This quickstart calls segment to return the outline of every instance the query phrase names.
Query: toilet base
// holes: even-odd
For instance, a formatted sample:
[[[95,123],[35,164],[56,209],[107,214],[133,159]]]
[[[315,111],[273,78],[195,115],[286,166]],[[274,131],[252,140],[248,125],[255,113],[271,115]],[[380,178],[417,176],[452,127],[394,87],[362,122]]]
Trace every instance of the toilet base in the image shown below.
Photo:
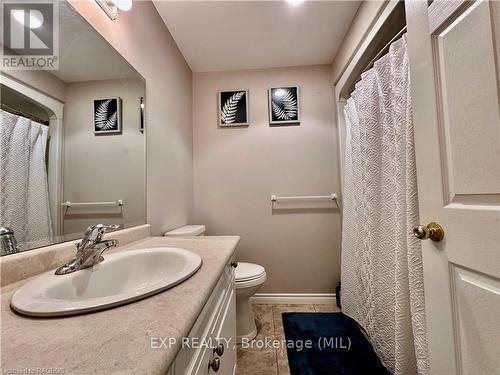
[[[256,327],[253,331],[246,335],[241,336],[237,336],[236,340],[236,344],[239,345],[240,345],[244,342],[243,341],[247,342],[252,341],[256,337],[258,332]]]
[[[255,323],[253,311],[250,303],[249,299],[253,294],[246,290],[237,290],[236,303],[236,318],[237,322],[236,327],[237,335],[236,342],[241,343],[243,339],[252,340],[256,337],[257,333],[257,328]]]
[[[252,307],[250,301],[250,299],[257,291],[261,287],[262,283],[246,288],[237,288],[236,291],[236,334],[237,332],[236,343],[241,344],[243,340],[248,341],[253,340],[257,335],[257,328],[255,323],[255,319]]]
[[[249,299],[259,290],[266,280],[266,274],[264,272],[257,277],[250,279],[241,279],[236,281],[235,290],[236,288],[236,342],[240,345],[244,339],[247,342],[254,339],[257,335],[257,329],[253,312],[252,307]],[[260,268],[264,271],[263,267],[257,265],[247,264],[245,265]]]

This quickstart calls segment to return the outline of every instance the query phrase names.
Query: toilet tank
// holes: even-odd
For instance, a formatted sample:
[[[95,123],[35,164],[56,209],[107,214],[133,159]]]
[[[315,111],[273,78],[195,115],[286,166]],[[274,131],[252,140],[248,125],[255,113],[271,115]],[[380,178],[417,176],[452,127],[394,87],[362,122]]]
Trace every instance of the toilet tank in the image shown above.
[[[164,233],[164,236],[204,236],[206,230],[205,225],[187,225],[182,227],[181,227]]]

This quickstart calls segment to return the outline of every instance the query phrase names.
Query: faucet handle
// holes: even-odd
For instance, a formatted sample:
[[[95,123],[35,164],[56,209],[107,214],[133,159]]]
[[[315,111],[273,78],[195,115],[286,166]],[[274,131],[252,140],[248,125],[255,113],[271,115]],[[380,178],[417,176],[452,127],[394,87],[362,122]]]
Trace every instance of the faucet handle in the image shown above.
[[[96,243],[101,241],[104,234],[108,229],[117,229],[121,226],[117,225],[95,224],[88,227],[84,233],[84,235],[81,241],[77,246],[78,250],[83,249],[89,242]]]

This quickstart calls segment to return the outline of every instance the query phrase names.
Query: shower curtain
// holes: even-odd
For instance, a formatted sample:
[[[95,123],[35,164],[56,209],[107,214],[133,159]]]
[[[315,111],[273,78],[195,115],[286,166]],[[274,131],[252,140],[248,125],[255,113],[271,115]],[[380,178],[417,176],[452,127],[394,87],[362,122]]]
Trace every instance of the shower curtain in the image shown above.
[[[25,118],[5,111],[0,110],[1,117],[0,128],[0,175],[1,179],[0,194],[0,224],[13,230],[18,243],[26,245],[30,247],[47,244],[52,234],[48,189],[47,173],[45,160],[48,131],[48,127]]]
[[[422,263],[420,242],[412,236],[412,228],[418,224],[418,204],[414,148],[409,66],[406,44],[406,35],[392,44],[388,53],[377,61],[372,69],[364,73],[344,108],[346,131],[344,171],[344,199],[342,249],[342,302],[343,312],[354,319],[364,328],[383,364],[394,374],[429,374],[427,351]]]

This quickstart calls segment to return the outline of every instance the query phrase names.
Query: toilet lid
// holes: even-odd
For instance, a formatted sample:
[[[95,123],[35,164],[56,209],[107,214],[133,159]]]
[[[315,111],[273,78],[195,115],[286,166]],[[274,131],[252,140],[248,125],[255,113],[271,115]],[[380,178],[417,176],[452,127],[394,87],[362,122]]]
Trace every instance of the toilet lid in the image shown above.
[[[248,263],[244,262],[238,262],[238,265],[235,270],[235,277],[236,281],[245,281],[255,279],[265,274],[265,268],[257,264]]]
[[[202,234],[206,231],[205,225],[187,225],[164,233],[164,236],[197,236]]]

